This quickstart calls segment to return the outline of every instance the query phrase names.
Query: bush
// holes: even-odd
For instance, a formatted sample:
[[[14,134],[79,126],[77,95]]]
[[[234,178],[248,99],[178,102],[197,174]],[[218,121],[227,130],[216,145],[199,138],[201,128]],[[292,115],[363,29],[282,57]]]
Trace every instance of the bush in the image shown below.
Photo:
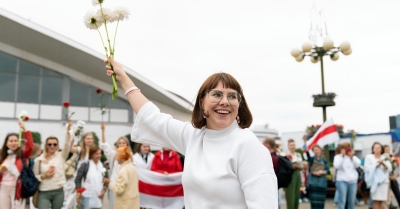
[[[38,132],[31,132],[34,143],[42,145],[41,144],[41,134]]]

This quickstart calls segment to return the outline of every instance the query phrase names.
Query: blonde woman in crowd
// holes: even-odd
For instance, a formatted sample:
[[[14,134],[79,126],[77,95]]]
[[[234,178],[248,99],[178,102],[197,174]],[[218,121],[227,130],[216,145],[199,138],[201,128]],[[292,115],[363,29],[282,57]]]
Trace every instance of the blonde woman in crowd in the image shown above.
[[[24,159],[28,160],[31,154],[34,145],[31,132],[26,129],[24,123],[19,120],[18,124],[23,132],[23,136],[26,141],[24,147],[18,145],[19,141],[17,133],[11,133],[6,136],[4,143],[1,149],[0,156],[0,200],[1,208],[10,209],[25,209],[25,198],[21,197],[21,189],[17,189],[22,187],[22,181],[18,181],[18,178],[23,167],[23,164],[21,158],[22,154],[24,155]]]
[[[115,182],[110,182],[106,180],[103,182],[107,183],[111,183],[109,185],[110,190],[116,195],[115,202],[113,206],[114,209],[139,209],[139,199],[138,180],[138,176],[136,168],[131,161],[131,153],[129,147],[121,147],[117,149],[116,155],[116,159],[120,167],[117,178]]]
[[[145,169],[150,170],[155,154],[151,153],[150,146],[151,145],[139,143],[137,147],[137,150],[135,154],[134,155],[134,161],[137,168],[141,169]]]
[[[94,145],[94,138],[92,133],[91,132],[88,132],[84,133],[79,142],[78,146],[74,146],[74,140],[72,140],[71,145],[70,152],[74,155],[70,158],[72,158],[76,160],[76,170],[77,171],[84,162],[88,162],[89,158],[89,152],[90,148]],[[76,187],[75,183],[76,171],[73,176],[74,177],[69,178],[66,183],[64,187],[65,195],[66,195],[64,201],[64,207],[67,209],[75,209],[76,207],[76,203],[75,198],[76,200],[75,187]],[[73,134],[72,132],[71,135]]]
[[[301,180],[300,172],[303,168],[302,160],[302,156],[298,153],[295,151],[296,147],[295,141],[293,139],[289,139],[288,142],[288,147],[289,151],[286,155],[291,161],[293,166],[295,170],[292,176],[292,178],[291,182],[288,187],[283,190],[285,190],[286,200],[287,209],[298,209],[299,205],[300,194]]]
[[[104,123],[101,123],[102,139],[102,144],[101,142],[100,147],[104,152],[105,156],[106,156],[110,166],[110,178],[111,182],[115,182],[117,178],[117,176],[120,170],[120,165],[115,157],[116,157],[116,151],[106,142],[105,133],[105,127]],[[120,137],[115,144],[116,144],[116,148],[127,147],[129,151],[130,150],[129,143],[128,139],[125,137]],[[115,204],[114,202],[115,200],[115,195],[112,191],[108,191],[109,208],[113,208]],[[132,160],[129,162],[133,163],[133,159],[132,152],[130,155]]]
[[[66,137],[62,151],[59,151],[59,141],[57,137],[51,136],[47,138],[45,142],[45,146],[43,154],[36,159],[33,171],[37,179],[41,182],[39,186],[38,205],[38,209],[61,209],[63,205],[64,196],[64,192],[63,187],[66,182],[64,167],[65,162],[68,157],[70,145],[70,141],[71,137],[69,131],[72,125],[71,121],[69,121],[66,133]]]

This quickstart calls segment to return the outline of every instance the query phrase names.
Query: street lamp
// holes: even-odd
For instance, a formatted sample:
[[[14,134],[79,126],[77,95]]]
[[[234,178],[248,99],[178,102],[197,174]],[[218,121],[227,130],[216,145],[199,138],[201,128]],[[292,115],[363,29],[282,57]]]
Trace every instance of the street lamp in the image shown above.
[[[324,73],[323,60],[324,56],[329,56],[333,61],[337,61],[339,58],[339,52],[345,55],[350,55],[352,52],[352,50],[349,42],[347,41],[342,42],[339,47],[334,47],[334,41],[328,37],[324,39],[322,46],[316,46],[309,42],[305,42],[302,46],[302,51],[297,48],[292,49],[291,54],[295,59],[295,60],[299,62],[303,61],[306,56],[309,56],[312,63],[318,63],[320,60],[321,71],[322,91],[322,95],[314,95],[314,107],[322,107],[323,111],[323,121],[326,122],[326,107],[336,105],[333,101],[332,95],[327,95],[325,91],[324,80]]]
[[[352,51],[349,41],[344,41],[337,47],[334,46],[333,40],[329,38],[326,25],[325,18],[324,14],[322,10],[317,10],[314,4],[311,13],[311,27],[309,33],[309,37],[312,42],[306,42],[301,46],[302,50],[296,48],[292,49],[291,54],[297,62],[302,62],[306,56],[310,56],[310,60],[313,64],[320,62],[321,70],[322,94],[313,95],[314,99],[313,107],[322,107],[323,113],[323,122],[327,121],[326,120],[326,108],[329,106],[335,106],[334,99],[336,95],[335,93],[325,93],[324,78],[323,57],[328,56],[334,61],[338,61],[340,52],[345,55],[350,55]],[[328,146],[325,146],[325,157],[329,162],[329,151]]]

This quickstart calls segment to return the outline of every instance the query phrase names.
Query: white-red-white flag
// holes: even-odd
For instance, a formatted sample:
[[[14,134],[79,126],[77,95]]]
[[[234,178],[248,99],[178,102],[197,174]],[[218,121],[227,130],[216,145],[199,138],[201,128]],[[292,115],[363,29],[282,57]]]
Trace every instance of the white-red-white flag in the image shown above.
[[[182,172],[175,173],[167,175],[152,171],[144,169],[137,168],[139,180],[139,189],[140,207],[146,208],[157,209],[176,209],[184,207],[184,199],[182,183]]]
[[[310,150],[311,150],[314,145],[317,144],[322,147],[329,144],[333,143],[339,140],[340,140],[339,134],[338,133],[336,127],[333,122],[333,118],[325,122],[318,130],[314,135],[313,137],[308,140],[306,144],[309,151]]]

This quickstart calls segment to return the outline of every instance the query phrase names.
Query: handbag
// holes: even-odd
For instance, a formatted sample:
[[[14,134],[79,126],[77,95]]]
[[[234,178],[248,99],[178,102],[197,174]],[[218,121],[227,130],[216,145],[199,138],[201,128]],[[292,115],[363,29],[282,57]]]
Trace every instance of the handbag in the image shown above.
[[[73,176],[76,171],[77,165],[78,154],[74,153],[71,157],[72,158],[68,159],[64,165],[64,167],[65,175],[67,179],[73,177]]]
[[[38,180],[31,169],[27,166],[24,158],[24,154],[22,154],[21,157],[23,167],[20,173],[18,181],[21,181],[22,184],[21,193],[22,198],[28,198],[33,196],[38,189],[39,182]]]
[[[38,198],[39,190],[39,186],[38,184],[38,188],[37,190],[32,197],[32,202],[35,208],[38,208]],[[39,174],[41,174],[41,161],[39,161]]]

